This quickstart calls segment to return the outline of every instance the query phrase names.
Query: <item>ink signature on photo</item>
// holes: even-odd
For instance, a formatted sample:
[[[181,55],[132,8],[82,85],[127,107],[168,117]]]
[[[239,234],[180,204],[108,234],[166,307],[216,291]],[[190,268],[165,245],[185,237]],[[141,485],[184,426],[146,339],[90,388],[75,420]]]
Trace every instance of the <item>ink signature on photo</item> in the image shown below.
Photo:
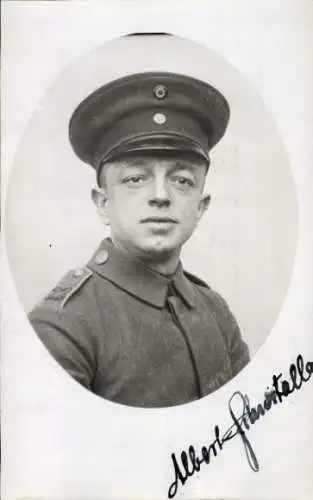
[[[179,485],[184,486],[188,480],[196,473],[199,472],[202,466],[210,464],[213,458],[217,456],[224,448],[225,444],[237,436],[240,438],[248,464],[254,472],[258,472],[260,467],[256,454],[246,434],[251,425],[255,424],[259,419],[272,409],[274,405],[281,403],[295,391],[300,390],[304,383],[309,381],[313,372],[313,361],[304,362],[303,357],[300,353],[296,359],[296,363],[292,363],[289,368],[290,380],[284,379],[282,373],[272,375],[272,387],[267,389],[264,394],[264,400],[255,406],[251,406],[249,396],[243,394],[239,391],[234,392],[230,398],[228,404],[229,413],[231,417],[232,424],[225,432],[221,432],[219,425],[215,425],[214,430],[214,438],[209,445],[203,445],[199,452],[196,451],[193,445],[188,446],[188,451],[182,451],[178,457],[176,453],[171,453],[171,458],[174,474],[174,480],[171,484],[168,490],[168,499],[174,498],[178,490]]]

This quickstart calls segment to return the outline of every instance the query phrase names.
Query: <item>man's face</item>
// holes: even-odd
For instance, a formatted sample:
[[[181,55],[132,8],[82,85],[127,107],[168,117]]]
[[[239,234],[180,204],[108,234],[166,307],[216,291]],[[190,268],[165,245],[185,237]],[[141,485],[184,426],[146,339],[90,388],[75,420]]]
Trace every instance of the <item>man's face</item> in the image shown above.
[[[104,214],[111,228],[111,236],[115,245],[138,256],[156,257],[167,254],[179,253],[182,246],[192,234],[209,201],[209,197],[203,194],[203,189],[206,172],[206,165],[202,160],[195,156],[183,160],[177,157],[135,156],[130,156],[104,167],[100,177],[101,188],[100,195],[102,208],[100,212]]]

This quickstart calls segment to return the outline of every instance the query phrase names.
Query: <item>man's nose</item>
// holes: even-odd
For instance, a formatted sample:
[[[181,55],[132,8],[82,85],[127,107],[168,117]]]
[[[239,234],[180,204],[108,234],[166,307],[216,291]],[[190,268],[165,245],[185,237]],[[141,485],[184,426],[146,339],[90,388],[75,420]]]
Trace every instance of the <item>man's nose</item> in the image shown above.
[[[153,187],[152,186],[149,202],[150,205],[163,206],[167,206],[169,205],[171,201],[169,191],[166,180],[163,176],[156,176],[154,180]]]

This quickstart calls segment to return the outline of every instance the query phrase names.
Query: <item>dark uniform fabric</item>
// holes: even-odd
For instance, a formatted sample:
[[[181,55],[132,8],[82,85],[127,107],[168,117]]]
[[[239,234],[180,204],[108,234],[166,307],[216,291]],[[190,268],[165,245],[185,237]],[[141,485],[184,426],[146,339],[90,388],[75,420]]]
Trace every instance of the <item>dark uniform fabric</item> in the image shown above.
[[[173,276],[166,277],[147,268],[141,260],[134,260],[114,247],[110,240],[104,240],[96,253],[86,267],[68,273],[46,298],[34,308],[30,315],[30,321],[40,338],[54,357],[77,381],[96,394],[111,401],[133,406],[150,407],[170,406],[189,402],[211,393],[233,377],[245,366],[249,359],[248,348],[242,338],[236,321],[222,297],[197,278],[182,270],[181,264]]]

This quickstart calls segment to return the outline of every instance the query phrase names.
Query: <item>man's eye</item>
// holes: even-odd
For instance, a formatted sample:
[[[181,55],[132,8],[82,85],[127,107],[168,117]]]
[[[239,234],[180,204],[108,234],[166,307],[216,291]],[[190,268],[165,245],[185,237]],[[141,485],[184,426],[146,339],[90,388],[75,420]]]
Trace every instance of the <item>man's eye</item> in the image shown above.
[[[182,187],[192,187],[195,185],[193,181],[191,179],[181,176],[175,176],[173,179],[175,183]]]
[[[126,177],[121,181],[125,184],[138,184],[145,179],[143,175],[133,175],[131,176]]]

